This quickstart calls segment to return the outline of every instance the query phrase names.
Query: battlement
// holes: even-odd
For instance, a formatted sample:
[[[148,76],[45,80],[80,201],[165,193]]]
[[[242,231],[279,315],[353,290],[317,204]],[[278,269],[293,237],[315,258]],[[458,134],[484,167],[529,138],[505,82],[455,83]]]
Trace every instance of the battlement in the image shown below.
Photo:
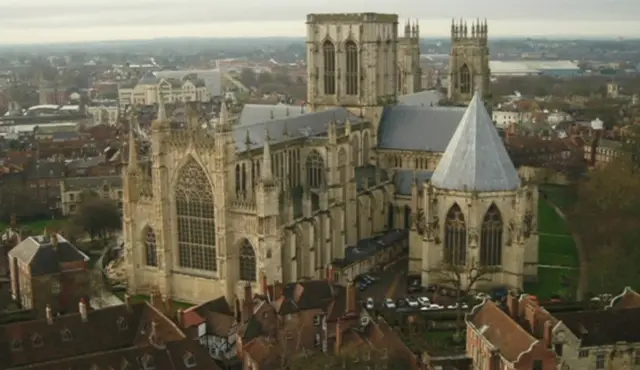
[[[486,43],[488,38],[488,27],[486,19],[482,21],[478,19],[476,21],[472,21],[470,25],[462,19],[457,22],[453,19],[451,26],[451,41],[472,41]]]
[[[316,14],[307,14],[307,24],[320,23],[398,23],[398,14],[378,13],[318,13]]]

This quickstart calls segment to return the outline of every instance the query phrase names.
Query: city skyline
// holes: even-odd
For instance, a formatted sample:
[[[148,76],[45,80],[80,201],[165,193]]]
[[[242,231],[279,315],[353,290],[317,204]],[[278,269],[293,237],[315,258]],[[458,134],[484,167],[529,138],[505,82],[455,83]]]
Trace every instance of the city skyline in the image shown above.
[[[640,5],[630,0],[604,1],[567,1],[560,3],[543,0],[533,3],[520,0],[508,8],[503,8],[497,0],[470,1],[466,0],[455,0],[433,7],[425,6],[424,10],[415,8],[415,2],[400,0],[390,3],[379,0],[341,2],[334,0],[312,6],[305,6],[291,0],[275,0],[259,4],[249,3],[245,0],[237,0],[232,8],[218,8],[210,2],[199,0],[178,1],[174,0],[113,0],[109,3],[99,0],[88,3],[77,0],[24,0],[20,1],[6,0],[10,3],[0,4],[0,31],[5,37],[0,40],[0,44],[18,44],[47,43],[187,37],[255,37],[268,36],[303,37],[306,32],[304,20],[307,13],[382,12],[399,14],[402,24],[408,15],[420,18],[421,37],[448,37],[452,17],[471,20],[479,18],[488,20],[490,37],[620,37],[631,38],[640,37],[640,29],[636,26],[640,20]],[[579,6],[580,14],[574,12]]]

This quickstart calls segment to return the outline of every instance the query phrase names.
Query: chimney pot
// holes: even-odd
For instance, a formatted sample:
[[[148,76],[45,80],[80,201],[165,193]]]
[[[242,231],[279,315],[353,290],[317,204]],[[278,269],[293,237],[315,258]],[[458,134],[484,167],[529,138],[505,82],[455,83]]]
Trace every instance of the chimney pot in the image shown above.
[[[124,302],[128,311],[131,311],[131,296],[127,293],[125,293],[124,296]]]
[[[519,301],[517,296],[515,292],[511,290],[507,296],[507,306],[509,313],[510,316],[514,318],[518,317],[518,312],[519,306],[518,308]]]
[[[176,320],[178,324],[178,326],[182,328],[183,322],[183,316],[184,312],[182,308],[178,308],[177,311],[176,316]]]
[[[79,311],[81,318],[83,322],[87,322],[88,321],[88,317],[87,306],[84,298],[81,298],[79,304]]]
[[[552,346],[553,335],[552,334],[553,328],[553,324],[550,320],[546,320],[544,324],[544,330],[543,337],[544,343],[547,348],[551,348]]]
[[[49,325],[53,324],[53,316],[51,307],[48,303],[46,306],[45,312],[46,310],[46,318],[47,322]]]
[[[251,317],[253,314],[253,301],[252,288],[250,283],[245,284],[244,293],[244,297],[242,318],[243,322],[247,322]]]

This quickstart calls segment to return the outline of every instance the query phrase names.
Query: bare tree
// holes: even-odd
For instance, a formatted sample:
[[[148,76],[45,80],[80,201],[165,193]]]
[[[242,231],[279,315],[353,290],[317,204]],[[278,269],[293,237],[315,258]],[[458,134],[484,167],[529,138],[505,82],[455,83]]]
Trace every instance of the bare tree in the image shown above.
[[[460,338],[463,326],[462,319],[462,307],[465,299],[478,283],[491,281],[490,276],[494,273],[499,271],[499,268],[488,266],[481,266],[471,258],[466,265],[456,265],[442,262],[436,270],[436,280],[439,284],[452,289],[456,290],[456,301],[457,305],[456,310],[457,315],[456,322],[456,336]]]

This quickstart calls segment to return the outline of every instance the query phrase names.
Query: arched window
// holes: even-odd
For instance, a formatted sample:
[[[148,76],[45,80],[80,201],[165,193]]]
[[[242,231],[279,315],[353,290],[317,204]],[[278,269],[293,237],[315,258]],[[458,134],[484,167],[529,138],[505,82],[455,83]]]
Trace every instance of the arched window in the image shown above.
[[[176,207],[178,250],[178,263],[180,267],[208,271],[217,271],[214,208],[214,204],[212,187],[204,171],[193,157],[180,170],[175,192]]]
[[[360,144],[357,136],[354,135],[351,140],[352,158],[353,165],[356,167],[359,167],[361,162],[360,161]]]
[[[346,58],[346,66],[345,70],[346,74],[346,95],[358,95],[358,55],[358,48],[355,42],[349,39],[345,44]]]
[[[158,266],[157,255],[157,246],[156,235],[154,231],[151,227],[147,227],[145,231],[145,252],[146,250],[145,259],[145,264],[148,266]]]
[[[320,153],[313,149],[309,154],[306,160],[307,180],[307,185],[311,188],[318,188],[325,184],[325,179],[325,170],[324,161]]]
[[[472,84],[471,77],[471,73],[469,67],[465,64],[464,63],[460,69],[459,80],[460,78],[460,92],[463,94],[467,94],[471,93]]]
[[[466,258],[467,236],[465,219],[460,207],[456,204],[454,204],[447,213],[445,224],[444,249],[444,257],[445,263],[456,265],[466,265]]]
[[[235,184],[236,194],[238,197],[241,193],[242,179],[242,175],[241,168],[240,164],[237,164],[235,170]]]
[[[295,263],[296,269],[296,280],[300,279],[304,274],[304,263],[305,263],[303,254],[304,242],[303,238],[303,234],[299,227],[296,227],[294,231],[295,245],[295,257],[296,265]]]
[[[324,71],[324,93],[327,95],[334,95],[336,92],[336,80],[335,51],[335,46],[331,41],[327,40],[323,44]]]
[[[256,258],[255,251],[252,245],[249,240],[245,239],[242,244],[240,249],[239,262],[240,276],[240,280],[247,281],[257,281],[257,275]]]
[[[245,164],[243,163],[241,166],[241,189],[245,194],[247,191],[247,173]]]
[[[339,173],[340,179],[339,177],[340,184],[346,184],[347,180],[347,176],[348,164],[346,151],[342,148],[339,151],[338,155]]]
[[[289,155],[288,168],[289,184],[290,188],[297,187],[300,183],[300,149],[290,150]]]
[[[369,157],[370,143],[369,133],[370,132],[366,131],[363,133],[362,144],[362,156],[363,166],[365,166],[370,163],[369,162]]]
[[[487,211],[484,217],[481,230],[480,245],[480,264],[484,266],[501,266],[502,249],[503,225],[500,211],[495,204],[492,204]]]

